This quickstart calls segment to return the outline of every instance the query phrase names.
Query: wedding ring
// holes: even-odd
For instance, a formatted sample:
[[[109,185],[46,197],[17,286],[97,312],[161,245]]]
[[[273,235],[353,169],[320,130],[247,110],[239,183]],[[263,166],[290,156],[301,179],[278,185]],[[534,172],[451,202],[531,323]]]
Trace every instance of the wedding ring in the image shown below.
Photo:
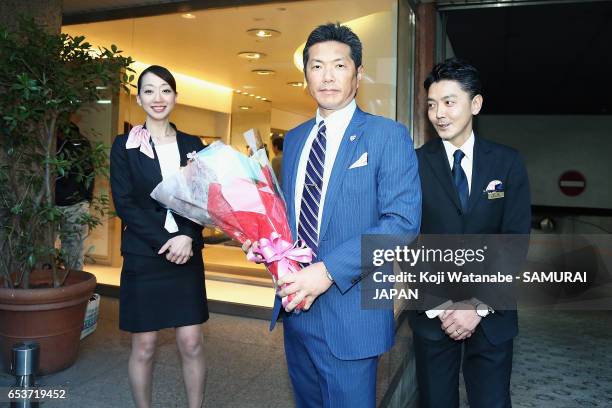
[[[456,330],[455,331],[457,335],[461,335],[462,333],[462,331]]]

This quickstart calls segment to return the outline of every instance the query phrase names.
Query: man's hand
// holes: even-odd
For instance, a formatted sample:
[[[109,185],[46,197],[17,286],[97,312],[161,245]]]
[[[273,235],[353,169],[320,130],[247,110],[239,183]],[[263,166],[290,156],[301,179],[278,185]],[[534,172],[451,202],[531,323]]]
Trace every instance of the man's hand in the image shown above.
[[[169,239],[161,248],[158,252],[160,255],[167,251],[166,255],[166,259],[169,261],[180,265],[186,263],[193,254],[192,247],[192,238],[188,236],[184,235],[179,235]]]
[[[452,340],[460,341],[470,337],[473,333],[480,322],[482,318],[477,315],[474,305],[472,303],[464,302],[455,303],[442,313],[439,317],[442,323],[441,327]]]
[[[326,268],[323,262],[317,262],[303,269],[296,273],[287,274],[276,282],[279,288],[286,284],[288,285],[277,292],[278,296],[283,297],[292,294],[296,295],[284,310],[290,312],[305,299],[304,310],[308,310],[316,298],[323,293],[327,291],[333,282],[328,277]]]
[[[258,241],[253,242],[253,243],[249,240],[248,239],[242,244],[241,248],[243,252],[247,255],[252,248],[253,251],[257,251],[259,249],[259,245]],[[258,264],[265,263],[265,261],[263,257],[259,254],[252,252],[252,256],[255,258],[250,260]]]
[[[247,239],[242,245],[241,247],[242,251],[246,254],[248,253],[251,247],[256,248],[257,241],[254,245],[250,240]]]

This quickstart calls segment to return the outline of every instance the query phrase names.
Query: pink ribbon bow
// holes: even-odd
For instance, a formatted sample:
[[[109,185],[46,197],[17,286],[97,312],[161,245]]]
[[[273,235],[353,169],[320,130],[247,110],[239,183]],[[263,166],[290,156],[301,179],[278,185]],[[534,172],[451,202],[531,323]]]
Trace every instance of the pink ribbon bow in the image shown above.
[[[280,235],[276,232],[272,232],[269,239],[264,237],[258,241],[258,248],[251,247],[247,254],[247,260],[254,262],[263,262],[267,264],[277,262],[277,276],[273,276],[275,280],[281,278],[286,274],[292,272],[296,272],[295,268],[291,265],[290,259],[299,263],[311,263],[313,254],[311,249],[307,247],[297,247],[289,242],[282,239]]]
[[[149,131],[141,125],[137,125],[130,130],[126,144],[126,149],[139,148],[140,152],[141,152],[153,160],[155,158],[153,148],[150,143],[151,135]]]

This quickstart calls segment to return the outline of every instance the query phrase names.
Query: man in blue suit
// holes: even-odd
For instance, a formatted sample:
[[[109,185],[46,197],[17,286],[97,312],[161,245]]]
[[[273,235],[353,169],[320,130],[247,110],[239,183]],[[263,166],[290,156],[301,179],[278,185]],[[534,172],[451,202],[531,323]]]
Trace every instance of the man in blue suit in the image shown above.
[[[513,149],[487,140],[475,135],[472,128],[473,117],[479,113],[483,102],[481,82],[476,68],[459,59],[451,59],[435,66],[424,83],[428,96],[428,117],[440,137],[433,139],[417,150],[423,197],[421,234],[529,234],[531,222],[530,197],[527,173],[521,156]],[[459,406],[458,383],[461,364],[470,408],[511,407],[509,388],[512,365],[513,339],[518,333],[516,310],[495,310],[482,299],[473,297],[468,299],[453,299],[456,303],[422,312],[411,312],[410,319],[413,329],[420,403],[422,407],[451,408]],[[493,255],[498,261],[505,255],[501,252]]]
[[[377,357],[391,348],[394,337],[393,310],[367,310],[361,307],[361,287],[360,248],[362,234],[417,234],[420,222],[421,198],[416,156],[406,127],[391,120],[365,113],[356,106],[355,97],[363,71],[361,60],[362,47],[359,38],[346,26],[328,24],[317,27],[310,35],[303,51],[304,71],[309,90],[318,105],[316,117],[288,132],[285,139],[283,157],[283,186],[293,236],[311,248],[315,255],[312,264],[278,282],[289,284],[277,294],[283,296],[294,293],[296,298],[282,312],[280,298],[276,298],[272,323],[283,313],[285,351],[297,407],[375,407]],[[290,312],[303,300],[306,310],[296,314]]]

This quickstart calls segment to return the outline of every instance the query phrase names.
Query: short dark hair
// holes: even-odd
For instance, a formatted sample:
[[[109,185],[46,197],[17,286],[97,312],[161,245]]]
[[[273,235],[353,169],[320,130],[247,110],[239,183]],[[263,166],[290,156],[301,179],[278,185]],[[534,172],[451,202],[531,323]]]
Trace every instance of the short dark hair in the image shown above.
[[[282,152],[283,150],[284,138],[282,137],[273,137],[271,141],[272,145],[279,151]]]
[[[168,84],[176,94],[177,90],[176,89],[176,81],[174,77],[168,69],[164,67],[157,65],[152,65],[147,68],[139,75],[137,83],[137,90],[140,94],[142,79],[146,74],[151,73],[155,75],[163,80],[168,83]]]
[[[318,43],[330,41],[336,41],[348,45],[351,51],[351,58],[355,64],[356,69],[362,65],[362,44],[359,38],[349,27],[341,25],[340,23],[328,23],[319,26],[312,31],[308,38],[303,51],[303,58],[304,72],[306,72],[306,67],[309,57],[309,48]]]
[[[472,99],[475,96],[483,93],[482,85],[478,70],[472,65],[466,61],[458,58],[450,58],[434,66],[434,67],[424,82],[425,91],[434,83],[445,80],[457,81],[462,89],[469,94]]]

